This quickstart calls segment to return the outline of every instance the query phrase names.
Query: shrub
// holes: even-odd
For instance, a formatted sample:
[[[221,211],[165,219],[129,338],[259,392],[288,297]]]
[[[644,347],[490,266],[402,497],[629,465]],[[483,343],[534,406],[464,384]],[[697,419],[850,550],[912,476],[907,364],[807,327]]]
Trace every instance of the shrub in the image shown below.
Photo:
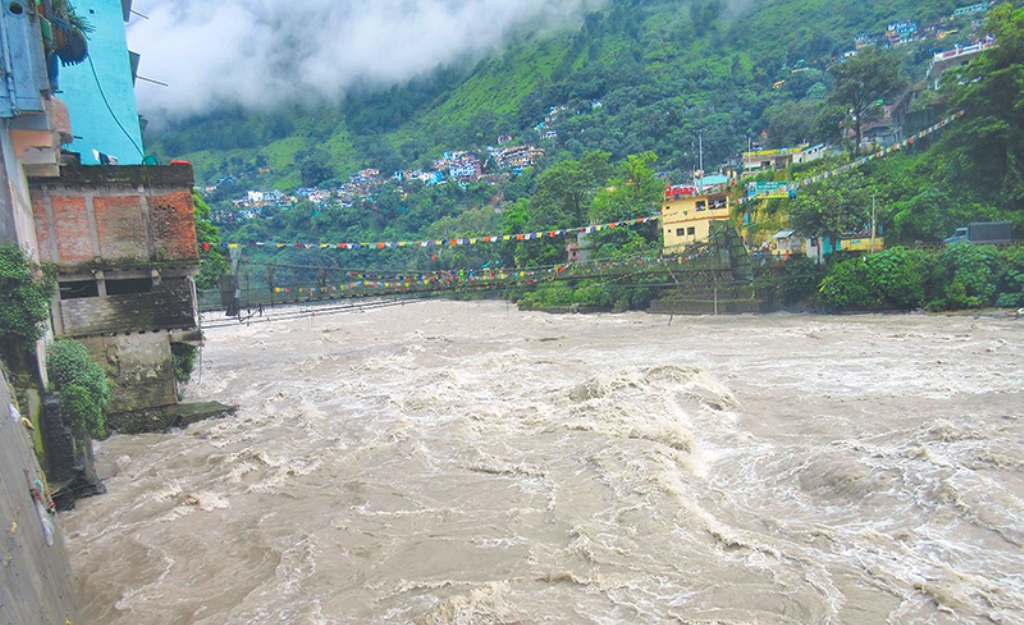
[[[943,250],[937,270],[937,283],[946,285],[941,294],[929,303],[930,308],[951,310],[982,307],[991,305],[995,299],[996,289],[995,270],[995,247],[962,242],[951,245]]]
[[[53,295],[56,281],[52,269],[36,267],[26,258],[23,251],[15,244],[5,243],[0,245],[0,355],[10,357],[17,348],[30,350],[43,331],[43,323],[50,317],[50,300]]]
[[[831,311],[855,310],[868,310],[878,308],[880,302],[873,294],[870,285],[868,265],[860,259],[852,259],[833,263],[826,276],[822,281],[819,288],[822,302]]]
[[[611,308],[613,303],[612,297],[608,292],[604,285],[598,282],[587,282],[578,287],[573,294],[574,303],[594,309]]]
[[[818,288],[827,272],[826,267],[809,258],[803,257],[788,261],[783,265],[781,278],[777,284],[783,305],[793,305],[803,302],[813,303],[818,293]]]
[[[175,379],[182,384],[189,382],[194,366],[195,359],[198,351],[198,347],[185,343],[171,343],[171,349]]]
[[[865,257],[872,298],[888,309],[917,309],[925,303],[925,264],[921,254],[898,247]]]
[[[1014,246],[999,250],[996,255],[997,265],[997,288],[998,292],[996,304],[1002,307],[1019,307],[1024,306],[1024,246]]]
[[[101,437],[105,435],[105,411],[109,405],[111,393],[106,377],[102,368],[90,358],[86,349],[82,344],[70,339],[62,338],[57,340],[49,346],[46,360],[47,372],[60,396],[60,407],[63,415],[67,418],[72,429],[79,438],[87,434],[94,437]]]

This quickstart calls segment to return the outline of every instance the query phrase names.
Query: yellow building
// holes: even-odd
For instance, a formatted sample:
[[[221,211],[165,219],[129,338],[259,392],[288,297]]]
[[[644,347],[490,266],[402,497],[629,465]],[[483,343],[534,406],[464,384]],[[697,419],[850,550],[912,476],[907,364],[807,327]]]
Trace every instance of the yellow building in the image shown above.
[[[867,252],[872,251],[871,240],[870,236],[865,236],[857,238],[847,238],[845,235],[840,241],[840,248],[842,251],[861,252]],[[874,251],[879,252],[884,250],[884,238],[876,236],[874,240]]]
[[[703,191],[695,187],[672,186],[667,189],[661,210],[664,233],[664,254],[673,254],[681,252],[690,245],[709,240],[712,221],[729,219],[729,207],[727,195],[722,187],[716,187]]]

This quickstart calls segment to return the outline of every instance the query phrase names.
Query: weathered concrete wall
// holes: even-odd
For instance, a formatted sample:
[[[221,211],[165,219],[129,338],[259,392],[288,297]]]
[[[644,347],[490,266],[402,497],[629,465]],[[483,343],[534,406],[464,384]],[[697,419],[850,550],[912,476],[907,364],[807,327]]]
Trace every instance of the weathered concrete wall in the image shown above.
[[[63,300],[55,307],[59,310],[61,334],[73,337],[88,336],[121,332],[145,332],[160,329],[189,329],[197,327],[196,316],[192,294],[193,287],[189,278],[169,278],[152,287],[152,291],[148,292]]]
[[[61,625],[80,623],[78,612],[74,578],[66,552],[59,517],[39,509],[30,489],[42,483],[42,477],[27,432],[21,424],[10,416],[10,398],[6,380],[0,375],[0,622],[4,625]]]
[[[108,427],[118,430],[117,413],[129,412],[155,407],[169,406],[176,403],[175,384],[169,336],[167,332],[151,332],[126,335],[100,336],[77,339],[85,345],[93,359],[112,373],[111,378],[114,384],[111,405],[108,413]]]

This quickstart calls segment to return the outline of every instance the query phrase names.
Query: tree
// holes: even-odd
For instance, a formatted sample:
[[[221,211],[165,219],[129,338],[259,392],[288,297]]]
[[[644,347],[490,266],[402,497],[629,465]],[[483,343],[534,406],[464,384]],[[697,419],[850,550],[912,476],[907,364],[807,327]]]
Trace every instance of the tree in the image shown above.
[[[769,146],[779,148],[796,145],[810,138],[814,131],[814,121],[820,107],[818,103],[809,101],[787,101],[772,111],[769,115]]]
[[[866,182],[860,174],[851,174],[846,176],[834,177],[812,186],[801,188],[799,194],[790,207],[790,215],[793,226],[804,235],[812,237],[828,237],[837,250],[843,232],[862,229],[870,220],[871,195]]]
[[[608,222],[648,217],[657,212],[657,208],[664,192],[664,185],[656,176],[652,166],[657,160],[657,154],[648,151],[640,154],[630,155],[621,165],[617,176],[611,180],[608,188],[603,189],[595,196],[590,214],[593,220],[599,222]]]
[[[854,152],[858,152],[862,141],[862,129],[864,122],[872,119],[874,115],[881,113],[880,101],[903,88],[903,84],[899,72],[899,60],[893,52],[870,46],[863,49],[856,55],[832,66],[829,70],[835,80],[835,88],[828,98],[831,103],[843,106],[847,113],[847,119],[853,126],[856,141]]]
[[[949,129],[943,140],[950,149],[946,167],[956,178],[956,185],[978,191],[977,195],[1004,208],[1018,208],[1024,200],[1024,119],[1020,112],[1024,104],[1024,8],[1014,9],[1008,3],[995,7],[990,13],[986,27],[994,35],[998,45],[988,50],[977,60],[969,64],[961,73],[951,72],[947,84],[955,85],[949,102],[955,110],[967,109],[967,117]]]
[[[198,191],[193,191],[193,199],[195,210],[197,242],[199,248],[200,268],[199,274],[195,279],[196,289],[203,290],[216,288],[220,277],[227,273],[229,269],[228,263],[225,253],[220,247],[221,240],[219,228],[211,223],[211,209],[200,196]]]
[[[314,187],[322,182],[335,176],[335,172],[328,155],[325,151],[319,148],[310,148],[312,149],[299,151],[295,156],[295,160],[300,170],[302,185],[306,187]]]
[[[610,154],[606,152],[592,151],[586,153],[578,160],[566,160],[551,166],[538,177],[535,192],[531,201],[531,225],[538,228],[557,227],[576,227],[584,224],[594,193],[606,181],[612,170],[608,162]]]
[[[631,155],[621,164],[618,175],[611,180],[608,187],[598,192],[594,199],[590,214],[592,221],[607,223],[647,217],[657,213],[660,200],[663,196],[664,186],[656,176],[652,166],[657,161],[657,155],[650,151],[635,155]],[[660,228],[648,225],[609,229],[591,234],[590,247],[595,251],[594,258],[610,258],[618,256],[635,256],[656,253],[660,247]]]

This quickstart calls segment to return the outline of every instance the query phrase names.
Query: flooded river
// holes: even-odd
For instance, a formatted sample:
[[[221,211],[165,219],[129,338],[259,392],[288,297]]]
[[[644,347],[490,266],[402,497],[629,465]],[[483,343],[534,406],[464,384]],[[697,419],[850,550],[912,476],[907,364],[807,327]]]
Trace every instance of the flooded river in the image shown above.
[[[200,380],[189,389],[190,398],[238,404],[238,415],[162,435],[114,436],[96,449],[109,494],[84,501],[62,517],[90,625],[385,624],[871,624],[1024,623],[1024,318],[919,315],[828,317],[788,315],[674,318],[636,313],[588,316],[523,313],[502,303],[434,302],[340,314],[268,322],[208,329]]]

